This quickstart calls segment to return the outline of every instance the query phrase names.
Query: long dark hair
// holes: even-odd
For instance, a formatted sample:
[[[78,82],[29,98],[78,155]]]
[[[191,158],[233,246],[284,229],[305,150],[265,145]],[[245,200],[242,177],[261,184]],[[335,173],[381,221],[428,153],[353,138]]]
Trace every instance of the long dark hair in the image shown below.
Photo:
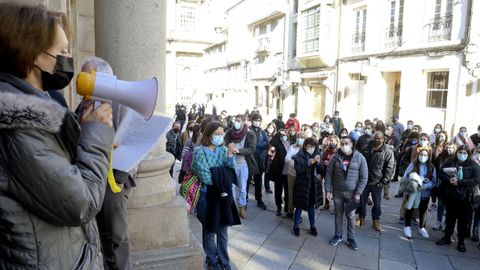
[[[212,136],[215,131],[219,128],[223,128],[223,126],[220,122],[216,121],[210,121],[205,128],[204,132],[202,133],[201,144],[204,146],[209,146],[212,144],[211,139]]]
[[[418,159],[418,155],[422,152],[427,152],[428,155],[428,159],[426,163],[427,167],[427,178],[431,179],[432,178],[433,170],[435,167],[432,162],[432,156],[431,151],[426,149],[422,149],[418,154],[416,159],[411,163],[413,163],[413,167],[412,172],[414,172],[420,175],[420,166],[421,164]]]

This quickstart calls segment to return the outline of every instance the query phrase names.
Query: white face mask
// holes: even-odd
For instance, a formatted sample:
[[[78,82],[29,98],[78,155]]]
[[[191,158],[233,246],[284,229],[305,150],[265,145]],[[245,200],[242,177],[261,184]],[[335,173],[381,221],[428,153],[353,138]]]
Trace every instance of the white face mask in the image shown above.
[[[307,150],[307,154],[308,152],[311,156],[314,152],[316,150],[313,148],[308,148]]]
[[[427,162],[428,158],[428,156],[419,156],[418,159],[421,164],[422,162],[422,164]]]
[[[437,133],[441,132],[441,129],[439,128],[435,128],[435,133]]]
[[[295,131],[290,131],[289,133],[291,136],[295,136],[296,134],[296,132]]]
[[[444,142],[446,140],[445,136],[439,136],[439,140],[440,142]]]
[[[261,123],[260,121],[253,121],[253,126],[255,127],[259,127]]]
[[[268,127],[270,128],[267,128],[267,132],[269,133],[273,133],[274,129],[272,127]]]
[[[349,154],[352,152],[352,147],[349,145],[345,145],[341,147],[341,150],[343,153],[348,155]]]

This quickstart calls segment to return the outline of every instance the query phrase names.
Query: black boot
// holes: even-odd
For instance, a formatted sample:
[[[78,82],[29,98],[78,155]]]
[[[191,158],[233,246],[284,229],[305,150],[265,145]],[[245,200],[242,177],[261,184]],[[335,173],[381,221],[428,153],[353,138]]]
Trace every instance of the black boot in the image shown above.
[[[479,242],[479,227],[474,227],[472,231],[472,236],[471,240],[474,242]]]
[[[281,206],[277,206],[276,216],[281,216],[281,210],[282,210]]]

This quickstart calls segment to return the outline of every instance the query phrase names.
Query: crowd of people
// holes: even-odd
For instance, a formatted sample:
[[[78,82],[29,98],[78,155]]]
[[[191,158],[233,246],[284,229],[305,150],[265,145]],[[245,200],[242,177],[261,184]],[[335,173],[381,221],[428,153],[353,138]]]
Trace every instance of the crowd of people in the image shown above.
[[[429,238],[426,216],[428,212],[435,212],[438,221],[430,227],[434,230],[444,230],[444,237],[435,242],[439,245],[450,244],[456,223],[458,232],[457,251],[465,252],[464,238],[469,237],[478,243],[479,236],[480,213],[478,187],[480,183],[480,125],[474,135],[468,136],[466,128],[462,126],[451,140],[441,124],[436,124],[430,134],[424,132],[421,126],[410,119],[405,127],[395,114],[387,123],[377,118],[356,123],[351,131],[346,128],[337,110],[331,118],[328,114],[322,122],[301,124],[293,112],[285,122],[281,113],[271,121],[264,121],[260,113],[256,110],[230,117],[226,111],[189,120],[183,139],[185,146],[181,152],[184,157],[189,152],[193,153],[186,167],[183,161],[179,181],[189,171],[197,173],[204,184],[208,187],[210,176],[208,170],[220,163],[230,166],[236,175],[231,194],[237,205],[240,218],[244,220],[247,216],[249,186],[254,184],[256,205],[263,210],[268,209],[262,199],[262,193],[274,193],[277,216],[293,219],[292,234],[300,236],[301,211],[307,211],[310,225],[308,233],[314,236],[319,235],[315,225],[315,209],[328,210],[333,205],[335,220],[335,233],[329,243],[334,246],[343,241],[343,215],[347,220],[347,245],[355,251],[358,247],[355,238],[355,227],[365,226],[368,213],[367,206],[372,205],[371,214],[372,228],[381,233],[382,199],[390,200],[390,183],[399,181],[399,188],[395,198],[403,198],[399,219],[404,225],[403,235],[408,238],[412,238],[412,224],[418,224],[418,234],[424,238]],[[216,248],[211,235],[204,233],[204,245],[208,264],[214,269],[229,269],[228,254],[224,248],[228,237],[224,228],[216,234],[221,240]],[[205,158],[213,152],[218,156]],[[212,124],[216,129],[216,133],[212,134]],[[209,158],[216,162],[208,165]],[[445,210],[447,217],[443,220]]]

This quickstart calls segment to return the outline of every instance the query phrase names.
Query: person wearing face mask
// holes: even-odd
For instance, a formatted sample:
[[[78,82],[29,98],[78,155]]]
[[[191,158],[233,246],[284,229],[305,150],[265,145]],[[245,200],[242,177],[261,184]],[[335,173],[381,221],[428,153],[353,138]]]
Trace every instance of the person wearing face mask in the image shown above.
[[[324,139],[331,135],[335,135],[334,132],[334,128],[333,124],[328,124],[327,126],[326,124],[326,129],[321,134],[321,141],[326,140]]]
[[[408,120],[406,130],[401,133],[401,149],[406,141],[407,141],[408,137],[412,131],[414,126],[414,122],[412,120]]]
[[[406,155],[410,154],[410,159],[409,161],[410,163],[417,159],[418,154],[421,150],[425,149],[428,150],[430,155],[432,155],[432,147],[429,142],[429,135],[426,133],[422,133],[419,135],[418,144],[414,146],[407,150],[407,154]],[[433,156],[428,157],[431,159],[432,157]]]
[[[271,122],[275,123],[276,129],[277,131],[281,129],[285,129],[285,124],[283,120],[283,113],[282,115],[281,113],[276,116],[278,117]]]
[[[446,131],[440,131],[437,135],[436,133],[435,141],[432,145],[432,162],[435,166],[438,172],[439,167],[437,165],[436,167],[437,161],[437,159],[443,151],[448,141],[448,135]],[[437,198],[437,187],[432,188],[432,204],[428,211],[431,212],[436,210],[437,204],[436,206]]]
[[[300,132],[300,124],[297,118],[295,113],[291,113],[289,116],[289,118],[285,124],[285,129],[289,130],[291,128],[289,127],[294,127],[294,128],[297,133]]]
[[[114,135],[111,106],[105,103],[95,109],[92,105],[88,106],[80,118],[64,108],[45,93],[49,90],[61,90],[69,85],[74,74],[73,61],[68,51],[70,34],[68,20],[65,14],[48,10],[42,5],[24,5],[12,2],[0,4],[0,120],[0,205],[0,269],[103,269],[103,264],[100,240],[94,217],[100,212],[106,191],[110,157]]]
[[[217,190],[212,168],[231,168],[232,170],[236,168],[236,160],[234,154],[238,152],[234,145],[224,146],[224,130],[221,122],[212,121],[205,127],[201,141],[201,145],[195,148],[193,155],[193,159],[191,169],[199,178],[202,184],[200,190],[200,194],[196,208],[197,210],[197,217],[200,221],[202,225],[202,236],[203,248],[206,255],[205,261],[208,267],[212,269],[230,269],[230,261],[228,251],[228,226],[240,224],[240,220],[234,204],[232,189],[227,187],[232,183],[228,183],[222,194]],[[231,207],[222,207],[231,212],[232,219],[229,223],[224,216],[219,216],[222,212],[215,211],[221,203]],[[232,179],[236,174],[232,172]],[[221,220],[225,222],[217,222]]]
[[[316,175],[322,174],[322,165],[317,141],[313,138],[306,138],[301,149],[297,154],[292,157],[294,161],[294,167],[296,175],[293,190],[293,205],[295,208],[293,233],[296,237],[300,236],[300,230],[299,226],[302,212],[302,210],[307,211],[310,225],[309,233],[313,236],[317,236],[318,234],[315,224],[315,209],[319,207],[323,200],[322,186],[321,185],[320,180]]]
[[[270,180],[274,181],[274,189],[275,203],[277,208],[276,215],[281,217],[282,204],[284,200],[284,208],[285,212],[288,212],[288,186],[287,173],[288,167],[285,166],[285,159],[287,152],[291,145],[290,141],[287,134],[286,130],[282,129],[271,139],[270,144],[275,150],[275,154],[273,159],[267,172],[266,177]],[[284,199],[281,198],[284,193]]]
[[[437,139],[437,137],[443,130],[443,128],[441,124],[436,124],[432,133],[431,135],[430,133],[429,141],[431,145],[435,144]]]
[[[475,148],[475,146],[472,141],[468,135],[466,127],[462,127],[459,129],[459,133],[452,139],[452,143],[453,142],[458,146],[466,145],[470,152],[471,151]]]
[[[285,159],[285,165],[287,173],[288,189],[288,209],[286,217],[289,218],[293,218],[294,211],[293,200],[293,189],[296,177],[294,162],[293,157],[302,149],[305,139],[309,137],[303,132],[297,134],[296,143],[291,145],[287,152]]]
[[[363,125],[362,122],[358,122],[355,124],[355,128],[351,131],[349,135],[352,139],[354,142],[355,145],[356,143],[362,134]]]
[[[326,146],[323,151],[321,156],[322,158],[322,166],[327,167],[331,159],[338,150],[339,150],[340,146],[340,139],[335,135],[330,135],[325,139],[326,143]],[[327,198],[325,198],[325,202],[322,207],[321,210],[329,210],[330,206],[330,200]],[[324,179],[325,175],[322,175],[322,179]]]
[[[472,193],[472,188],[480,185],[480,166],[475,162],[471,158],[468,147],[465,144],[457,147],[455,157],[444,162],[439,173],[439,177],[442,182],[446,211],[446,222],[445,235],[441,240],[437,241],[437,245],[451,245],[451,237],[454,231],[455,223],[457,223],[458,240],[457,245],[457,249],[460,253],[466,251],[464,240],[467,233],[467,223],[469,212],[471,211]],[[460,169],[462,173],[459,173]]]
[[[266,133],[268,137],[269,142],[277,132],[276,126],[275,123],[271,122],[273,123],[268,124],[267,128],[264,130]]]
[[[347,129],[346,128],[342,128],[339,133],[339,137],[342,138],[340,137],[345,137],[349,135],[347,134],[349,134]]]
[[[395,164],[395,168],[397,167],[396,165],[400,152],[399,145],[400,147],[400,139],[397,134],[394,130],[392,124],[388,124],[386,127],[385,134],[384,136],[386,145],[392,150],[394,154]],[[390,182],[397,180],[399,179],[395,179],[395,173],[393,177],[388,184],[384,186],[384,196],[383,194],[384,199],[388,200],[390,199],[389,194]]]
[[[470,138],[474,146],[476,147],[480,146],[480,124],[477,128],[477,133],[474,134],[470,136]]]
[[[381,212],[381,202],[382,192],[384,185],[387,185],[394,175],[395,163],[393,152],[385,143],[384,135],[381,131],[376,131],[369,145],[361,152],[367,161],[368,167],[368,183],[361,197],[359,216],[359,226],[363,226],[366,215],[366,209],[367,199],[370,193],[372,194],[373,204],[371,215],[372,215],[373,227],[376,231],[380,232],[381,230],[380,220]]]
[[[368,165],[366,160],[362,154],[353,148],[353,140],[349,137],[344,137],[340,139],[341,146],[341,150],[334,154],[326,169],[325,180],[325,189],[326,197],[330,200],[333,192],[335,208],[335,235],[329,242],[330,245],[337,245],[343,241],[343,214],[347,219],[347,244],[353,250],[359,249],[355,240],[355,207],[349,207],[353,203],[357,205],[360,203],[360,198],[366,186],[368,179]]]
[[[257,206],[262,209],[266,211],[266,206],[262,199],[262,176],[265,171],[265,167],[267,155],[267,151],[269,144],[269,140],[267,134],[262,130],[261,125],[262,118],[260,114],[254,113],[252,116],[252,125],[249,129],[255,134],[257,143],[255,152],[254,157],[257,163],[259,169],[259,173],[253,175],[255,186],[255,198],[257,202]],[[248,184],[247,186],[247,194],[248,192]]]
[[[405,128],[403,124],[399,122],[399,117],[398,115],[394,115],[392,118],[392,126],[394,134],[400,139],[403,132],[404,132]]]
[[[167,132],[166,137],[166,151],[170,153],[174,156],[176,160],[181,160],[181,150],[182,148],[180,132],[181,123],[179,122],[174,122],[171,129]],[[169,172],[172,177],[173,175],[173,171],[174,163],[171,167]]]
[[[437,216],[436,222],[433,226],[433,230],[442,230],[444,226],[443,220],[445,207],[444,202],[444,194],[442,182],[438,180],[436,189],[437,201],[438,201],[436,210]],[[433,162],[437,172],[440,172],[442,166],[445,161],[449,159],[453,159],[457,149],[457,146],[451,142],[447,142],[444,147],[442,152],[437,155],[433,154]]]
[[[296,138],[297,132],[296,130],[293,126],[286,130],[288,130],[288,139],[290,143],[290,144],[294,144],[296,142]]]
[[[318,122],[314,122],[311,126],[312,131],[314,138],[316,138],[318,141],[321,137],[320,126]]]
[[[336,135],[340,135],[341,130],[344,128],[344,124],[342,119],[339,116],[339,111],[335,111],[334,114],[332,121],[331,121],[334,127],[334,134]]]
[[[236,166],[236,171],[238,184],[233,186],[233,197],[234,199],[238,198],[239,212],[241,218],[246,220],[247,192],[247,182],[249,178],[249,175],[255,175],[260,173],[259,168],[254,156],[256,149],[257,140],[254,132],[249,129],[246,123],[246,116],[240,114],[235,117],[235,122],[232,129],[227,132],[225,136],[225,144],[228,146],[233,145],[238,150],[235,152]],[[237,185],[239,190],[239,197],[236,196]]]
[[[185,130],[182,134],[181,137],[182,146],[192,137],[193,133],[193,128],[195,124],[195,122],[193,121],[189,121]]]
[[[331,117],[328,115],[327,114],[324,118],[323,122],[320,125],[320,129],[322,133],[327,130],[327,129],[331,123]]]
[[[398,179],[399,175],[403,176],[406,169],[411,162],[411,149],[412,147],[417,145],[418,144],[419,134],[416,132],[410,132],[407,139],[406,140],[403,144],[401,142],[400,150],[400,154],[398,159],[394,177],[394,179]],[[403,197],[403,193],[399,192],[394,196],[397,198]],[[403,220],[403,215],[402,218]]]
[[[363,131],[363,135],[360,136],[355,145],[355,147],[357,150],[361,152],[364,148],[368,146],[369,142],[371,141],[373,136],[372,137],[373,132],[372,125],[370,124],[366,124]]]
[[[411,224],[414,212],[414,209],[418,209],[420,219],[419,226],[419,234],[424,238],[429,238],[429,234],[425,228],[426,224],[427,210],[431,194],[431,190],[436,186],[437,180],[436,171],[434,166],[429,158],[431,155],[428,150],[424,149],[419,152],[417,159],[412,162],[407,169],[402,179],[402,183],[407,190],[407,201],[405,213],[405,220],[404,233],[405,237],[410,238],[412,237]]]

